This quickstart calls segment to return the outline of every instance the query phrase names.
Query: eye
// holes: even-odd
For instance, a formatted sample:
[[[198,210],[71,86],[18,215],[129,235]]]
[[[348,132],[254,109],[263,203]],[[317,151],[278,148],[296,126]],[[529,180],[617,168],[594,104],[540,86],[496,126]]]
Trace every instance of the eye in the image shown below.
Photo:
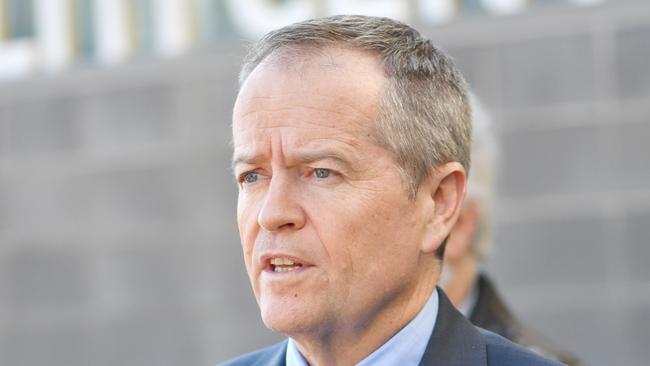
[[[257,181],[259,177],[259,173],[255,172],[246,172],[241,175],[239,180],[240,180],[241,183],[253,183]]]
[[[317,178],[321,179],[328,178],[331,174],[332,173],[331,170],[323,168],[315,168],[314,170],[314,174]]]

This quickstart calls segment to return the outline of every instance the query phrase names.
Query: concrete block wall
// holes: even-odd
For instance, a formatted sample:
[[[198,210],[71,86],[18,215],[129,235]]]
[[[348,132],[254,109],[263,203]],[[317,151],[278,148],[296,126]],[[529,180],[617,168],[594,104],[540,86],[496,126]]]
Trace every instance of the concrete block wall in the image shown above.
[[[229,124],[242,46],[225,43],[174,61],[136,63],[115,69],[85,69],[58,76],[42,76],[0,85],[0,365],[209,365],[282,338],[264,329],[244,271],[235,223],[236,187],[230,171]],[[593,9],[547,10],[509,18],[471,18],[424,31],[452,54],[491,114],[501,143],[494,251],[487,265],[519,316],[593,365],[645,365],[649,357],[650,297],[649,247],[650,191],[649,147],[650,129],[650,7],[641,1],[611,2]]]
[[[571,349],[591,365],[645,365],[650,354],[645,346],[650,338],[647,326],[650,319],[650,253],[648,249],[650,214],[650,76],[650,6],[641,2],[617,2],[591,9],[577,9],[563,12],[547,11],[509,19],[460,22],[441,29],[430,29],[429,34],[450,51],[491,114],[500,142],[500,156],[497,189],[495,236],[492,254],[486,265],[520,317],[557,343]]]
[[[229,125],[242,46],[224,44],[220,48],[171,62],[145,62],[108,70],[81,70],[55,77],[41,77],[0,85],[0,365],[207,365],[279,338],[262,327],[242,264],[235,220],[236,187],[230,171]]]

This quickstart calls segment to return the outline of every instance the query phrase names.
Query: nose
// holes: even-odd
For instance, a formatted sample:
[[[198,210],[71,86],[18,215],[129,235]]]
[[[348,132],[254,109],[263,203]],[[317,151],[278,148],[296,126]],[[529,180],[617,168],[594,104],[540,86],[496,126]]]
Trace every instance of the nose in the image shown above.
[[[296,186],[296,182],[292,182],[286,177],[275,175],[271,180],[265,199],[264,203],[258,215],[258,223],[264,229],[271,232],[275,232],[283,230],[299,230],[305,225],[305,214],[300,204],[299,192]]]

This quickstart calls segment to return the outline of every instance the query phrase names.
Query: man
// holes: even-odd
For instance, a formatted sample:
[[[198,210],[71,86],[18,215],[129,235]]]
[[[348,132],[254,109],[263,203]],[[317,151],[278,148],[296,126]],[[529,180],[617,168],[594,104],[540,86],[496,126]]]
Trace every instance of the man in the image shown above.
[[[469,164],[471,125],[464,81],[449,59],[410,27],[388,19],[358,16],[339,16],[301,22],[269,33],[252,49],[242,68],[240,89],[233,113],[233,167],[239,183],[238,223],[246,268],[266,327],[290,336],[286,342],[233,360],[226,365],[555,365],[495,335],[476,329],[455,310],[443,292],[436,289],[444,243],[460,213]]]
[[[472,111],[473,132],[472,147],[472,173],[469,178],[466,198],[458,220],[446,245],[442,275],[439,284],[459,311],[475,325],[498,334],[510,340],[547,357],[558,360],[571,366],[580,365],[578,358],[563,350],[559,349],[546,339],[519,321],[505,304],[489,277],[479,268],[489,249],[492,237],[491,232],[491,220],[493,189],[493,172],[495,172],[496,150],[495,141],[491,129],[489,116],[475,96],[470,94],[470,103]]]

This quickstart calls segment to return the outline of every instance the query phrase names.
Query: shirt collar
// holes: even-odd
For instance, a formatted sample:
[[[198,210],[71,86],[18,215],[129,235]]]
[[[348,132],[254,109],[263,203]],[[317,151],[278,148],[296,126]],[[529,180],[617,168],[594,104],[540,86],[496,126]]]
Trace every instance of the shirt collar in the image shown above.
[[[438,312],[439,300],[437,290],[434,289],[428,301],[413,320],[412,320],[401,330],[379,348],[360,362],[355,366],[381,366],[386,365],[417,366],[425,352],[430,337],[433,332]],[[293,339],[289,338],[286,355],[286,366],[307,366],[307,363],[299,351]]]

